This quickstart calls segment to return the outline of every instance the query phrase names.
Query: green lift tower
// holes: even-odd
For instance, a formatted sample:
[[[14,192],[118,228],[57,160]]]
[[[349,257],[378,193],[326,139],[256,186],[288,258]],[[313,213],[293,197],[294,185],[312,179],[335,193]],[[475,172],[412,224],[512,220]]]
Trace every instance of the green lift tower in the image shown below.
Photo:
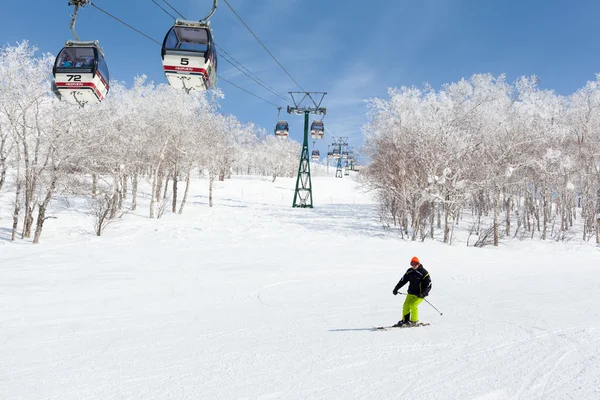
[[[293,203],[293,207],[309,208],[313,208],[312,188],[310,168],[310,156],[308,143],[309,125],[309,118],[310,114],[326,116],[326,108],[321,106],[323,99],[327,93],[325,92],[290,92],[294,106],[288,106],[286,111],[290,114],[304,115],[304,137]]]

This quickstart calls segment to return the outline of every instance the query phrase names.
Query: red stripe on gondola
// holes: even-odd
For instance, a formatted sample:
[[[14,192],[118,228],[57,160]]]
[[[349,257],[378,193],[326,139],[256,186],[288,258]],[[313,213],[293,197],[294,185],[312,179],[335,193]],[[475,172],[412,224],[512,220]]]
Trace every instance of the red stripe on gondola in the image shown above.
[[[201,73],[207,77],[207,73],[206,69],[202,68],[189,67],[177,66],[168,66],[164,65],[164,71],[174,71],[182,73]]]
[[[102,83],[108,91],[109,85],[100,74],[96,74],[97,77],[100,78],[100,79]]]
[[[56,82],[57,89],[62,89],[73,90],[81,88],[84,89],[92,89],[99,100],[102,101],[104,100],[104,97],[93,82]]]

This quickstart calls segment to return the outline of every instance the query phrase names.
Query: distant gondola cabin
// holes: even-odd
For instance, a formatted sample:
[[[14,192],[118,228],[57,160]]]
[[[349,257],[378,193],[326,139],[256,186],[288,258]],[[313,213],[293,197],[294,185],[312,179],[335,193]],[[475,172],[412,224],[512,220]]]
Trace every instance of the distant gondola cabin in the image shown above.
[[[324,125],[322,121],[313,121],[311,125],[311,135],[313,139],[322,139],[324,135]]]
[[[278,121],[275,130],[275,135],[280,138],[287,138],[289,135],[289,125],[287,121]]]

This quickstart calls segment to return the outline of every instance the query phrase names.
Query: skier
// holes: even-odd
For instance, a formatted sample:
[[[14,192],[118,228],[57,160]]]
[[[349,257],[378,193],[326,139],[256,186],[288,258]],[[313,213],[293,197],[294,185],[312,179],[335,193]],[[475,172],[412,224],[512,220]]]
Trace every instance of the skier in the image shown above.
[[[406,283],[409,283],[408,293],[403,306],[403,318],[393,327],[408,326],[415,326],[418,321],[418,306],[429,293],[432,287],[430,275],[424,268],[417,257],[413,257],[410,262],[411,266],[393,290],[393,294],[397,295],[399,289],[403,287]]]

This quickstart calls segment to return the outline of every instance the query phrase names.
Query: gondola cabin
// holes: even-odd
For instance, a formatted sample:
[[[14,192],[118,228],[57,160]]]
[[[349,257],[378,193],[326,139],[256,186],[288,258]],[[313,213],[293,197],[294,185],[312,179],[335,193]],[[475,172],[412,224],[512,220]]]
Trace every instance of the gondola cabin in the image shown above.
[[[333,155],[333,151],[329,151],[327,154],[327,158],[331,159],[334,158]]]
[[[335,159],[339,159],[340,157],[340,152],[339,148],[334,148],[332,154],[333,154],[333,158]]]
[[[342,159],[348,159],[348,151],[342,151]]]
[[[319,150],[315,149],[316,150],[313,150],[311,154],[311,158],[314,160],[319,160],[320,158],[320,154]]]
[[[324,125],[322,121],[313,121],[311,125],[311,135],[313,139],[322,139],[324,135]]]
[[[170,85],[175,88],[189,90],[208,90],[216,85],[217,73],[217,56],[211,30],[208,24],[192,21],[176,20],[175,24],[167,34],[163,42],[162,51],[163,68]]]
[[[91,104],[97,104],[104,100],[109,91],[109,71],[102,51],[99,47],[97,41],[91,42],[69,41],[56,58],[53,70],[54,82],[52,86],[53,92],[67,102],[80,105]]]
[[[289,125],[287,121],[278,121],[278,122],[275,129],[275,135],[280,138],[287,138],[289,135]]]

